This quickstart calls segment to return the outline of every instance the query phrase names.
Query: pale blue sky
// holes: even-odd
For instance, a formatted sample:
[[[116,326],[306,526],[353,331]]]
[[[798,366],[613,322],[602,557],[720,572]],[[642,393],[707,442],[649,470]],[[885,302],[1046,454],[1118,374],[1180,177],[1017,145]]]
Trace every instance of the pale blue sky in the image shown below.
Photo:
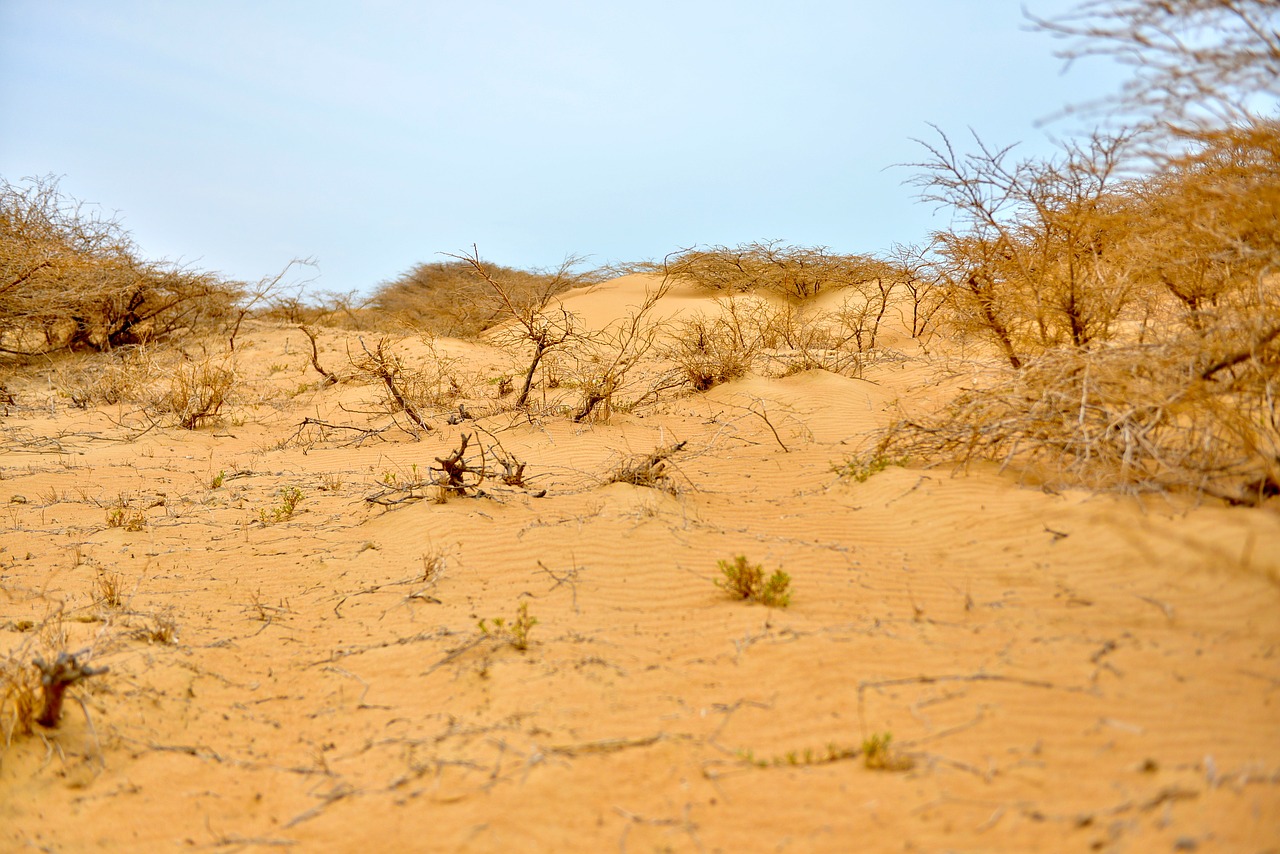
[[[54,172],[69,194],[119,213],[145,253],[250,280],[274,273],[293,257],[314,256],[319,265],[318,290],[367,290],[418,263],[478,245],[484,258],[517,266],[553,266],[570,253],[588,255],[592,264],[650,259],[690,245],[774,239],[866,253],[921,239],[940,222],[904,183],[922,152],[910,139],[931,136],[930,121],[964,144],[970,126],[992,143],[1023,142],[1026,153],[1048,153],[1047,131],[1068,136],[1070,125],[1036,123],[1065,105],[1115,90],[1123,72],[1101,62],[1079,64],[1064,75],[1050,36],[1029,31],[1018,0],[787,1],[650,0],[646,2],[329,0],[0,0],[0,174],[11,181]],[[1075,5],[1067,0],[1025,0],[1031,12],[1050,16]]]

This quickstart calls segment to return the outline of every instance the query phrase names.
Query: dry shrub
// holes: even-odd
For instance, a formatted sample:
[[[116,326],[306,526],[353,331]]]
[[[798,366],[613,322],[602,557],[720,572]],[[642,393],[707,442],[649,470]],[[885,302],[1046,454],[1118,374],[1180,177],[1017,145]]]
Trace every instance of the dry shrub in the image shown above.
[[[95,356],[74,367],[60,371],[56,379],[60,392],[81,408],[99,405],[121,405],[137,407],[137,412],[152,422],[193,430],[215,419],[231,399],[237,380],[235,365],[230,354],[218,355],[207,353],[191,355],[179,350],[160,351],[138,345]]]
[[[156,378],[156,367],[150,352],[143,346],[118,348],[109,354],[91,356],[76,364],[63,366],[57,371],[54,382],[60,393],[68,398],[79,408],[101,405],[117,405],[138,399],[140,390],[150,385]]]
[[[148,341],[178,330],[211,329],[224,320],[241,295],[240,286],[213,275],[142,260],[129,234],[116,219],[107,218],[61,193],[56,179],[46,176],[15,184],[0,178],[0,349],[11,353],[37,354],[70,348],[103,350]]]
[[[722,317],[695,316],[679,323],[674,343],[667,347],[667,354],[677,365],[694,390],[705,391],[717,385],[746,375],[761,347],[758,336],[740,336],[741,330]]]
[[[352,359],[352,365],[363,378],[381,383],[386,391],[385,404],[392,415],[405,410],[405,404],[416,413],[426,408],[448,408],[464,397],[467,388],[475,378],[462,370],[464,360],[443,353],[434,337],[424,333],[419,339],[425,349],[424,357],[411,363],[394,350],[392,341],[386,338],[380,339],[372,350]]]
[[[393,416],[403,412],[419,429],[429,432],[433,429],[420,412],[413,396],[407,389],[417,384],[417,374],[406,369],[402,358],[394,352],[388,339],[382,338],[371,351],[361,338],[360,342],[364,355],[352,358],[352,364],[359,374],[381,383],[386,393],[385,404],[388,412]]]
[[[567,362],[583,398],[573,417],[578,423],[594,416],[605,421],[617,403],[616,398],[636,383],[634,371],[642,360],[653,350],[664,330],[664,324],[650,319],[654,308],[669,291],[669,283],[664,282],[656,288],[647,292],[645,300],[625,317],[609,324],[600,330],[576,332],[566,340]]]
[[[929,150],[924,196],[954,208],[963,231],[936,235],[937,270],[960,328],[982,331],[1012,368],[988,387],[968,390],[938,417],[900,423],[885,436],[878,453],[996,460],[1030,466],[1051,483],[1140,490],[1185,489],[1252,505],[1280,492],[1280,278],[1280,120],[1246,116],[1222,125],[1200,123],[1174,131],[1169,153],[1144,161],[1140,174],[1119,181],[1121,166],[1133,162],[1127,136],[1093,136],[1086,144],[1068,144],[1062,160],[1015,160],[1006,148],[959,156],[945,138]],[[1142,0],[1122,14],[1152,9]]]
[[[1048,352],[987,388],[968,390],[936,417],[896,423],[883,438],[877,451],[880,455],[993,460],[1030,467],[1049,484],[1105,489],[1192,490],[1220,497],[1234,503],[1255,504],[1280,490],[1280,310],[1273,306],[1270,312],[1237,316],[1208,336],[1189,333],[1169,343],[1121,345],[1097,350],[1059,349]]]
[[[601,275],[595,271],[573,272],[578,259],[570,259],[556,271],[524,270],[483,262],[477,257],[459,256],[450,261],[419,264],[396,279],[380,285],[373,295],[372,308],[416,329],[437,335],[456,337],[474,337],[490,327],[510,319],[513,311],[520,315],[525,306],[540,303],[544,308],[551,297],[568,289],[602,281]]]
[[[65,629],[62,605],[54,602],[51,612],[40,621],[23,621],[15,627],[25,634],[18,644],[0,655],[0,746],[7,749],[15,739],[33,734],[37,723],[47,726],[56,726],[56,719],[42,721],[41,717],[50,713],[51,709],[42,679],[42,672],[35,663],[44,661],[56,663],[65,659],[69,639]],[[86,677],[103,671],[85,667],[83,672]]]
[[[207,356],[199,359],[183,358],[172,372],[167,386],[154,401],[156,411],[169,414],[177,425],[185,429],[192,430],[217,417],[223,406],[227,403],[236,380],[234,366],[229,357],[219,358]]]
[[[669,445],[659,447],[647,454],[632,455],[623,460],[605,479],[605,483],[621,483],[658,489],[672,493],[676,493],[676,486],[670,475],[667,461],[686,446],[686,440]]]
[[[745,244],[734,247],[717,246],[704,249],[692,248],[669,257],[661,264],[638,265],[637,269],[659,273],[670,279],[689,282],[710,290],[737,293],[763,291],[791,298],[808,299],[827,289],[857,284],[885,274],[885,263],[869,256],[835,254],[823,247],[788,246],[778,241]]]
[[[665,347],[664,355],[676,364],[681,373],[695,390],[704,391],[724,382],[739,378],[753,371],[777,375],[818,368],[840,373],[856,373],[860,368],[860,339],[850,332],[843,308],[859,296],[846,295],[841,311],[820,313],[809,306],[786,301],[780,303],[749,295],[716,298],[717,311],[713,315],[697,314],[676,323],[671,343]]]

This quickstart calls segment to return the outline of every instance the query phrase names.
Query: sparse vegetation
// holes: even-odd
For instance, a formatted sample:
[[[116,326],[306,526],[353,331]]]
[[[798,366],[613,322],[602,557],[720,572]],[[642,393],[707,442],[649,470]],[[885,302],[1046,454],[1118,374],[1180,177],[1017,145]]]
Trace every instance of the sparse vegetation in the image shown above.
[[[263,526],[267,526],[291,519],[294,515],[298,506],[304,498],[304,492],[299,487],[286,487],[279,490],[280,503],[271,508],[260,508],[259,513],[259,520]]]
[[[865,482],[875,475],[892,466],[900,466],[905,464],[906,459],[899,457],[890,457],[879,454],[853,456],[842,465],[835,466],[835,471],[843,477],[847,477],[861,483]]]
[[[122,584],[122,578],[120,574],[100,570],[97,574],[95,585],[95,600],[105,608],[114,610],[123,607]]]
[[[565,827],[539,828],[540,845],[609,850],[846,847],[869,820],[888,838],[957,849],[1262,849],[1276,836],[1264,803],[1278,791],[1274,706],[1280,487],[1280,124],[1254,119],[1187,128],[1154,160],[1148,141],[1100,135],[1045,160],[981,146],[972,157],[939,136],[926,157],[925,192],[955,212],[954,229],[874,258],[768,243],[684,253],[648,273],[582,297],[472,257],[448,266],[478,291],[442,289],[401,318],[437,330],[489,327],[466,342],[383,325],[350,300],[326,308],[258,288],[220,319],[153,335],[147,321],[112,334],[105,319],[24,328],[0,318],[0,343],[40,358],[1,353],[0,426],[0,799],[4,845],[19,848],[305,848],[313,838],[397,851],[425,838],[442,847],[508,848],[538,800],[593,790]],[[996,460],[1045,490],[1022,491],[983,464],[969,483],[891,466]],[[1194,493],[1148,500],[1055,493],[1057,486]],[[342,824],[360,812],[410,817],[390,829]],[[1210,690],[1233,700],[1227,715],[1191,708]],[[1189,712],[1183,721],[1145,714],[1154,703]],[[787,786],[787,810],[770,812],[769,790]],[[631,771],[658,769],[642,786]]]
[[[892,747],[892,734],[888,732],[873,734],[864,741],[861,748],[864,766],[869,770],[888,771],[906,771],[914,767],[914,762],[911,757],[900,754]]]
[[[121,528],[130,532],[139,532],[144,530],[146,525],[146,515],[142,509],[128,506],[127,501],[121,499],[118,503],[107,510],[106,519],[109,528]]]
[[[733,598],[754,601],[769,607],[786,608],[791,602],[790,576],[780,569],[776,570],[766,579],[762,565],[749,563],[745,556],[739,555],[733,561],[721,560],[718,565],[722,578],[716,580],[715,584]]]
[[[478,624],[479,630],[486,636],[507,643],[517,650],[526,651],[529,645],[529,635],[533,627],[539,623],[538,618],[528,615],[528,602],[522,602],[517,610],[516,617],[509,622],[503,618],[481,619]]]

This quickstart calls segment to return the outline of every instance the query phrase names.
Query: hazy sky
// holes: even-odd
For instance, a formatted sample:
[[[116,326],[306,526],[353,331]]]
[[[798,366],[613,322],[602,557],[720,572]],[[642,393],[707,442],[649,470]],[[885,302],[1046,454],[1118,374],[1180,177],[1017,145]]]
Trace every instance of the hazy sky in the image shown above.
[[[920,239],[941,223],[904,183],[923,151],[911,139],[931,136],[930,121],[966,145],[970,126],[993,143],[1023,142],[1026,153],[1048,153],[1047,132],[1068,136],[1069,124],[1036,125],[1063,105],[1112,91],[1123,73],[1099,61],[1063,71],[1051,37],[1029,31],[1018,0],[687,0],[620,3],[606,0],[388,0],[361,2],[326,0],[0,0],[0,174],[10,181],[53,172],[67,193],[119,213],[145,253],[252,281],[275,272],[293,257],[313,256],[319,264],[318,290],[367,290],[414,265],[478,244],[482,257],[516,266],[554,266],[570,253],[588,255],[592,264],[658,258],[681,247],[772,239],[862,253]],[[1031,12],[1051,16],[1075,5],[1067,0],[1024,0]]]

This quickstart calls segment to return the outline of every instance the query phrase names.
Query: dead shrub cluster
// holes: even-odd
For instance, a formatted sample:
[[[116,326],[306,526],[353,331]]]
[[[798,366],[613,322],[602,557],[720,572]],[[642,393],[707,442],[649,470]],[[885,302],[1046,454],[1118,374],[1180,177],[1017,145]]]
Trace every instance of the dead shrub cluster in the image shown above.
[[[29,735],[33,732],[35,719],[40,706],[41,675],[22,654],[11,654],[0,658],[0,739],[6,748],[18,737]]]
[[[80,408],[103,405],[132,407],[134,413],[153,423],[193,430],[214,420],[231,401],[237,384],[236,364],[230,353],[220,355],[207,352],[190,355],[181,350],[134,346],[91,357],[76,365],[63,367],[55,380],[61,392]]]
[[[210,274],[143,260],[121,223],[63,195],[55,178],[40,176],[16,185],[0,177],[0,353],[30,355],[75,348],[101,350],[148,341],[179,330],[210,329],[224,321],[241,296],[241,286]]]
[[[1270,31],[1241,25],[1265,14],[1261,3],[1175,5],[1139,0],[1129,5],[1084,4],[1090,27],[1058,23],[1046,27],[1084,40],[1079,44],[1156,58],[1148,101],[1137,88],[1124,91],[1121,106],[1158,108],[1142,139],[1130,133],[1096,134],[1083,143],[1067,143],[1058,159],[1016,159],[1009,148],[958,155],[944,135],[929,150],[919,181],[927,198],[953,210],[963,228],[937,234],[924,266],[945,294],[952,323],[992,344],[1007,367],[986,386],[969,389],[936,417],[899,422],[884,435],[878,454],[997,460],[1034,467],[1037,475],[1057,484],[1130,489],[1186,489],[1252,505],[1280,492],[1280,228],[1280,120],[1251,113],[1231,82],[1263,76],[1273,81],[1280,54]],[[1194,52],[1169,35],[1189,28],[1223,40]],[[1192,92],[1172,59],[1185,60],[1208,84]],[[1214,105],[1230,107],[1226,120],[1190,115]],[[1148,37],[1156,24],[1165,29],[1158,40]]]
[[[668,257],[660,264],[636,265],[635,269],[660,274],[669,279],[688,282],[707,289],[732,293],[763,292],[790,298],[807,299],[829,289],[856,285],[886,275],[885,263],[870,256],[834,254],[825,248],[786,245],[779,241],[747,243],[736,247],[719,246],[684,250]]]
[[[668,462],[673,456],[684,449],[687,442],[681,441],[666,446],[662,446],[649,453],[632,455],[620,462],[606,478],[606,483],[623,483],[632,485],[658,489],[672,493],[676,493],[676,486],[671,477]]]
[[[1280,492],[1280,413],[1275,405],[1280,388],[1280,311],[1273,311],[1268,321],[1254,325],[1254,345],[1247,354],[1229,349],[1238,339],[1211,341],[1189,335],[1168,343],[1120,345],[1092,350],[1069,348],[1052,350],[987,387],[966,391],[938,417],[900,422],[885,435],[877,451],[883,455],[1018,462],[1052,485],[1134,490],[1192,490],[1214,495],[1235,503],[1255,503]]]
[[[710,314],[699,313],[677,322],[664,352],[694,389],[702,391],[753,372],[769,375],[785,375],[818,368],[849,375],[859,375],[864,354],[873,349],[892,286],[885,286],[879,306],[874,308],[860,286],[849,288],[835,311],[821,311],[809,305],[774,301],[752,294],[716,298],[716,310]]]

